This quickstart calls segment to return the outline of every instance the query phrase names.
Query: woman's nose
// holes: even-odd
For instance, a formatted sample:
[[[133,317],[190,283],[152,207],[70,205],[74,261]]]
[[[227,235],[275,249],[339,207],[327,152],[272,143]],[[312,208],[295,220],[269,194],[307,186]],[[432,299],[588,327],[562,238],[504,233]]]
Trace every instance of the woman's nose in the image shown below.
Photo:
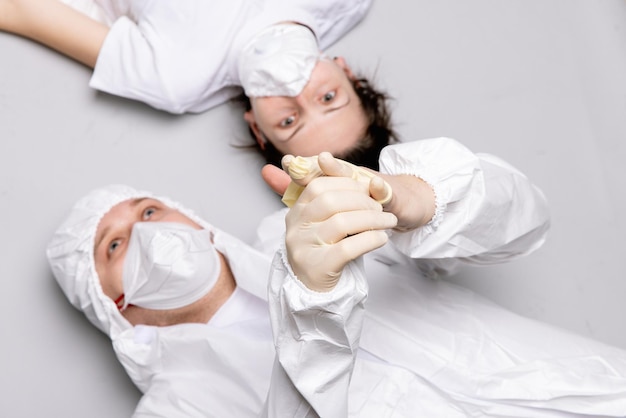
[[[315,89],[310,80],[309,80],[300,93],[295,98],[296,103],[300,106],[305,106],[314,104],[315,93]]]
[[[307,105],[309,101],[306,90],[305,88],[299,95],[298,94],[295,98],[296,105],[301,108],[307,106]]]

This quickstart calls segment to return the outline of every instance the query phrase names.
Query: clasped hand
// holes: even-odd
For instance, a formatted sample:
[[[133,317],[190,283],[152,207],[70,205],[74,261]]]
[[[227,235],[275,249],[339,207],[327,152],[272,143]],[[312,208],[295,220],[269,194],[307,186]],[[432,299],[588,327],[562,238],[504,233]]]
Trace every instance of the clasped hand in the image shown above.
[[[435,213],[435,195],[433,189],[422,179],[412,175],[394,175],[384,174],[362,167],[358,167],[345,161],[335,158],[329,153],[325,152],[316,157],[307,157],[303,159],[313,165],[307,173],[296,176],[292,173],[292,181],[302,187],[306,187],[311,180],[319,176],[342,177],[358,179],[369,184],[369,192],[371,197],[382,204],[384,211],[392,213],[397,217],[398,223],[394,229],[398,231],[409,231],[420,227],[428,223],[433,217]],[[286,175],[277,168],[268,166],[264,170],[264,178],[273,189],[289,199],[294,200],[294,196],[286,196],[290,192],[289,188],[285,189],[290,180]],[[287,154],[282,161],[283,169],[290,173],[292,162],[297,158]],[[275,170],[286,177],[280,177]]]
[[[383,212],[382,205],[370,196],[369,184],[346,177],[329,177],[325,176],[312,179],[291,208],[286,217],[286,241],[287,257],[294,273],[301,282],[311,290],[325,292],[332,290],[337,283],[346,264],[358,257],[385,244],[388,238],[385,230],[395,227],[397,222],[395,215]]]

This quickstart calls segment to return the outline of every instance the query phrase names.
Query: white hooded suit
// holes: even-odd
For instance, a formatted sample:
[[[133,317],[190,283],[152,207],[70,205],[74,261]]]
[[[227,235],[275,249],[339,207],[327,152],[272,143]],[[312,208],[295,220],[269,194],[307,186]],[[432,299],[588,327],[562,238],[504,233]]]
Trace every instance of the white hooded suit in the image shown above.
[[[439,138],[390,146],[381,154],[381,172],[422,176],[434,189],[437,197],[437,212],[430,224],[410,233],[392,233],[390,243],[347,266],[336,288],[327,294],[310,291],[294,277],[284,255],[282,212],[267,219],[259,228],[258,250],[213,227],[175,202],[156,197],[213,231],[215,246],[227,259],[237,282],[237,290],[207,324],[184,324],[167,327],[131,326],[119,313],[113,301],[103,295],[93,264],[93,241],[98,222],[112,206],[127,199],[152,195],[121,186],[98,190],[80,201],[53,239],[47,252],[54,274],[71,302],[85,313],[92,322],[111,337],[116,354],[130,376],[144,394],[134,416],[177,416],[254,417],[259,416],[392,417],[531,417],[626,416],[626,352],[511,313],[461,287],[430,278],[466,263],[480,264],[504,261],[530,253],[544,243],[549,220],[545,198],[522,174],[494,156],[474,154],[452,139]]]

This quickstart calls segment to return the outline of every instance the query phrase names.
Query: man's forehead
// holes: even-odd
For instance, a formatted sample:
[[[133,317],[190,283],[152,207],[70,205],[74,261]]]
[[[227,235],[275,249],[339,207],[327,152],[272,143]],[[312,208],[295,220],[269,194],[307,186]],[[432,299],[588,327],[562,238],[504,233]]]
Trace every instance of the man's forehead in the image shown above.
[[[133,208],[138,206],[144,202],[154,203],[166,206],[164,203],[157,199],[152,197],[141,197],[137,198],[133,198],[119,203],[111,208],[110,212],[117,208],[125,208],[123,207]]]
[[[103,216],[96,231],[96,242],[97,244],[106,233],[111,223],[113,223],[118,220],[122,220],[127,215],[132,214],[132,210],[144,202],[154,202],[163,206],[163,203],[157,199],[149,197],[140,197],[125,200],[116,204]]]

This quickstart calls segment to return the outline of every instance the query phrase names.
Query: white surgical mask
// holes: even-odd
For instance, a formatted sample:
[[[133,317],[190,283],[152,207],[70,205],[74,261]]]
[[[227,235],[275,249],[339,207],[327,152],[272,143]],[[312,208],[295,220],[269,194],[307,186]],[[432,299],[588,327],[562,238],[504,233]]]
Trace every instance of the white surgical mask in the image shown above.
[[[243,49],[238,61],[238,69],[240,81],[247,97],[287,96],[294,97],[300,94],[310,77],[314,67],[321,56],[315,35],[307,27],[297,24],[278,24],[269,27],[254,37]]]
[[[211,241],[211,232],[205,229],[197,229],[181,223],[155,222],[139,222],[134,225],[129,242],[123,268],[123,277],[124,301],[120,309],[124,309],[130,304],[145,308],[159,310],[180,308],[198,300],[209,292],[216,282],[220,273],[220,264],[218,254]]]

